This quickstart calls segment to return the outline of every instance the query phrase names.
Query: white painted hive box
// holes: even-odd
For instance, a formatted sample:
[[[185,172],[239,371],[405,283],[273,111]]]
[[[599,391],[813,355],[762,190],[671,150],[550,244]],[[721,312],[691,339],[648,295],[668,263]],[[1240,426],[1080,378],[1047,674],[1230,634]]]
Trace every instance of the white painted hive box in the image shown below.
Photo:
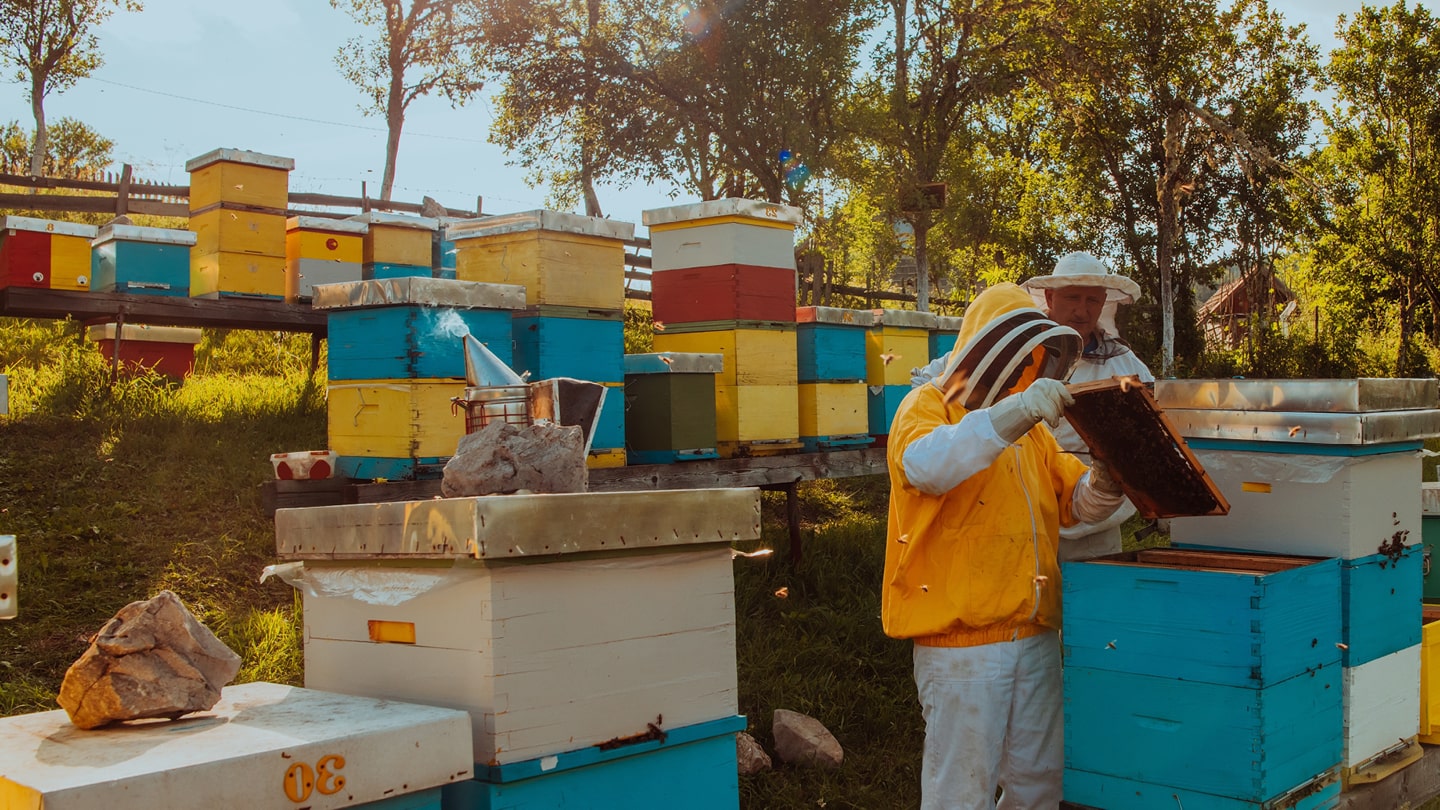
[[[88,731],[75,728],[62,710],[0,718],[0,807],[54,810],[115,810],[119,808],[222,808],[307,807],[316,810],[363,805],[468,779],[473,773],[467,715],[450,709],[381,701],[260,682],[226,687],[215,708],[174,721],[153,721],[116,725]]]
[[[277,546],[282,559],[303,561],[303,570],[290,578],[304,593],[306,686],[469,710],[477,763],[506,764],[574,750],[647,732],[651,723],[665,730],[731,716],[738,712],[732,542],[759,538],[759,494],[753,489],[710,490],[503,496],[283,510],[277,512]]]
[[[1420,690],[1419,680],[1421,645],[1415,645],[1355,667],[1343,668],[1344,710],[1345,768],[1354,768],[1416,737],[1419,728]]]

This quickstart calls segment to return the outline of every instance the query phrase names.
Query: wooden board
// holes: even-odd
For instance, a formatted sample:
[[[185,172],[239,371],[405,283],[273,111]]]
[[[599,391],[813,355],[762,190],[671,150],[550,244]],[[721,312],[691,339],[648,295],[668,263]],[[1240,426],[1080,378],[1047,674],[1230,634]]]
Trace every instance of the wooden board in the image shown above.
[[[1065,416],[1095,457],[1104,461],[1142,516],[1152,518],[1228,514],[1229,504],[1179,434],[1155,403],[1148,389],[1132,379],[1113,378],[1068,386],[1076,401],[1065,409]]]

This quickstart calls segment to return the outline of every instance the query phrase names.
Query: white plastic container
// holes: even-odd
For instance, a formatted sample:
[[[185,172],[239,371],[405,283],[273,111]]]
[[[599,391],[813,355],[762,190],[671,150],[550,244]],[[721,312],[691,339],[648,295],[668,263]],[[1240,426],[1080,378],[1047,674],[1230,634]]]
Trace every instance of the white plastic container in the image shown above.
[[[271,459],[277,478],[281,480],[309,480],[328,479],[333,475],[336,468],[336,452],[329,450],[315,450],[272,454]]]

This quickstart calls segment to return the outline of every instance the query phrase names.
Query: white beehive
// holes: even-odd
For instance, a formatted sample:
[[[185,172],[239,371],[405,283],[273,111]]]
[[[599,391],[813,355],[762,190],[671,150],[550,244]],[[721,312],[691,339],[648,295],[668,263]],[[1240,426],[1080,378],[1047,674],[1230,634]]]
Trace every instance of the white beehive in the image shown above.
[[[282,559],[305,561],[298,580],[304,596],[306,686],[466,709],[472,715],[475,757],[480,763],[505,764],[556,754],[647,732],[649,725],[672,728],[730,717],[738,712],[735,658],[734,592],[730,542],[759,538],[758,490],[713,490],[501,496],[277,511],[277,546]]]

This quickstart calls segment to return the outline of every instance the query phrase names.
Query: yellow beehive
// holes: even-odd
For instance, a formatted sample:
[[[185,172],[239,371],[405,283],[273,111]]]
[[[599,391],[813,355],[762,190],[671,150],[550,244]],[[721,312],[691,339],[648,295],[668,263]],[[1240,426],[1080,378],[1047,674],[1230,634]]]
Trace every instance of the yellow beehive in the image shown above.
[[[285,260],[284,256],[264,256],[252,254],[223,252],[204,254],[192,250],[190,254],[190,298],[214,298],[226,295],[259,297],[280,299],[284,297],[286,287]]]
[[[587,468],[592,469],[623,467],[627,465],[627,455],[625,449],[602,449],[590,451],[587,457]]]
[[[51,289],[90,290],[91,254],[90,237],[57,234],[51,235],[50,284]]]
[[[936,316],[927,312],[882,309],[875,310],[876,324],[867,331],[866,355],[867,385],[910,385],[911,369],[927,365],[930,360],[930,332],[937,324]]]
[[[789,441],[799,438],[799,404],[797,383],[786,385],[716,385],[717,442]]]
[[[462,380],[390,379],[328,386],[328,425],[329,449],[342,456],[394,458],[431,458],[452,456],[464,431],[464,417],[452,411],[451,397],[464,397],[466,383]]]
[[[868,434],[868,409],[867,386],[862,383],[800,383],[798,387],[799,413],[799,435],[806,437],[829,437]]]
[[[257,212],[224,208],[213,208],[207,211],[191,213],[188,228],[196,234],[197,241],[191,252],[201,254],[224,253],[251,254],[261,256],[284,257],[286,244],[286,220],[283,214]]]
[[[286,219],[285,244],[285,255],[288,261],[302,259],[316,259],[358,264],[364,261],[364,237],[368,229],[367,223],[350,220],[338,220],[321,217],[297,216]]]
[[[453,223],[446,230],[445,239],[455,244],[456,277],[462,280],[525,285],[528,304],[621,310],[624,305],[624,241],[633,237],[634,224],[545,210],[540,210]]]
[[[795,325],[771,322],[727,321],[670,326],[653,336],[654,352],[696,353],[723,354],[722,370],[716,377],[716,383],[726,385],[794,385],[799,377]],[[717,325],[731,328],[712,328]]]
[[[1423,609],[1422,641],[1420,675],[1420,706],[1419,741],[1428,744],[1440,744],[1440,606],[1426,605]]]
[[[379,264],[433,267],[433,238],[438,228],[438,220],[432,218],[376,212],[368,212],[349,219],[369,226],[362,241],[362,261],[366,264]]]
[[[190,174],[190,211],[198,211],[223,203],[269,209],[276,212],[283,211],[288,206],[288,174],[294,167],[293,159],[234,149],[217,149],[186,162],[186,169]]]

